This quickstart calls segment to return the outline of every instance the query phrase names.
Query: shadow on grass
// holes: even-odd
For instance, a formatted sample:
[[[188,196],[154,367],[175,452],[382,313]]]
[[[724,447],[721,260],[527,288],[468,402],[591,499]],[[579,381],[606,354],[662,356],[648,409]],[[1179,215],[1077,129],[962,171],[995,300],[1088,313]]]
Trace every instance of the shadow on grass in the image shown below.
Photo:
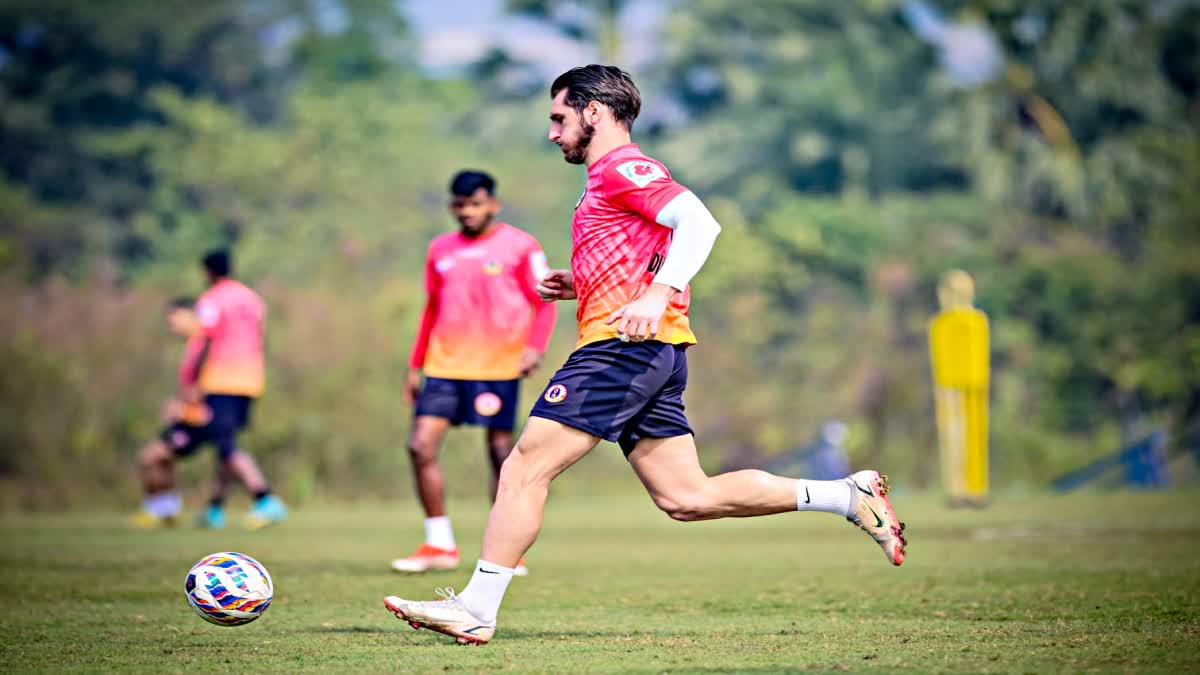
[[[370,626],[315,626],[302,629],[296,632],[308,633],[329,634],[376,634],[380,635],[394,633],[395,631],[390,628],[385,628]]]

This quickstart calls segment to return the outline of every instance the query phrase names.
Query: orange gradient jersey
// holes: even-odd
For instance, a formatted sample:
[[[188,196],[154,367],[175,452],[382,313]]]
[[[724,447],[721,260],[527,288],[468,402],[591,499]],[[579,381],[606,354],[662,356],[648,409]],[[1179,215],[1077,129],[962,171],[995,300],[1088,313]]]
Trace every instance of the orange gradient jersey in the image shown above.
[[[556,316],[555,306],[541,301],[536,292],[536,284],[548,271],[545,255],[538,241],[531,235],[511,225],[500,223],[482,237],[468,238],[457,232],[444,234],[434,239],[428,250],[426,265],[427,303],[410,357],[410,367],[423,369],[426,376],[448,379],[497,381],[521,377],[519,360],[527,347],[544,353],[549,341]]]
[[[219,394],[257,397],[262,394],[264,387],[264,364],[263,343],[265,304],[257,293],[241,283],[231,279],[224,279],[213,286],[197,300],[196,310],[204,335],[209,341],[208,353],[199,373],[199,387],[205,394]]]
[[[643,155],[636,144],[627,144],[611,151],[589,167],[587,187],[575,210],[572,229],[573,247],[571,265],[578,302],[577,315],[579,330],[577,347],[618,336],[614,325],[605,324],[611,314],[640,295],[652,282],[665,257],[671,242],[672,230],[655,221],[662,208],[687,189],[672,179],[664,165]],[[688,316],[690,289],[684,289],[672,297],[660,322],[657,340],[668,344],[696,344],[696,337],[691,331]]]

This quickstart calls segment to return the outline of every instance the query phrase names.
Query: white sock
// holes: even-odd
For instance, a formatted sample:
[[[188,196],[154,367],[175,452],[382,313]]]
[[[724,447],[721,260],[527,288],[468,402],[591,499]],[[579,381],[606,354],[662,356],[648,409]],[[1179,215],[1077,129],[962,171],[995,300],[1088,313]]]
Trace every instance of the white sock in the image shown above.
[[[143,500],[143,509],[149,513],[159,518],[165,518],[177,516],[181,510],[181,499],[178,493],[173,491],[166,491],[146,496]]]
[[[426,518],[424,522],[426,544],[445,550],[452,550],[456,548],[456,544],[450,520],[448,516],[441,516],[437,517]]]
[[[797,511],[823,511],[848,517],[851,508],[852,488],[845,480],[819,481],[797,479]]]
[[[487,623],[494,623],[504,595],[515,570],[481,560],[477,562],[473,576],[465,589],[458,597],[465,607],[477,618]]]

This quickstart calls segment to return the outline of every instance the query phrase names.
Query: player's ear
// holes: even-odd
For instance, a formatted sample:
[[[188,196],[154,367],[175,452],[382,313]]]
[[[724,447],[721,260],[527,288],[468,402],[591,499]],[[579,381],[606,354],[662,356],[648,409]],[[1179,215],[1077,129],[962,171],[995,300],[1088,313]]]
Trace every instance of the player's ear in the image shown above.
[[[492,215],[499,214],[503,209],[503,205],[501,201],[498,197],[493,196],[490,201],[491,201],[491,211]]]

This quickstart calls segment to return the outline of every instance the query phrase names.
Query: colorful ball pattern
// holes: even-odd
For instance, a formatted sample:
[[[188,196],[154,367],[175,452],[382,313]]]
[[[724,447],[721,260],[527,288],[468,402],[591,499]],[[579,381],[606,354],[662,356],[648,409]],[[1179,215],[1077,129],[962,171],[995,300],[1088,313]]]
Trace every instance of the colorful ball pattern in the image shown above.
[[[193,565],[185,579],[185,591],[189,604],[205,620],[221,626],[237,626],[252,622],[264,613],[269,606],[273,596],[273,582],[265,567],[249,556],[234,552],[221,552],[206,556]]]

